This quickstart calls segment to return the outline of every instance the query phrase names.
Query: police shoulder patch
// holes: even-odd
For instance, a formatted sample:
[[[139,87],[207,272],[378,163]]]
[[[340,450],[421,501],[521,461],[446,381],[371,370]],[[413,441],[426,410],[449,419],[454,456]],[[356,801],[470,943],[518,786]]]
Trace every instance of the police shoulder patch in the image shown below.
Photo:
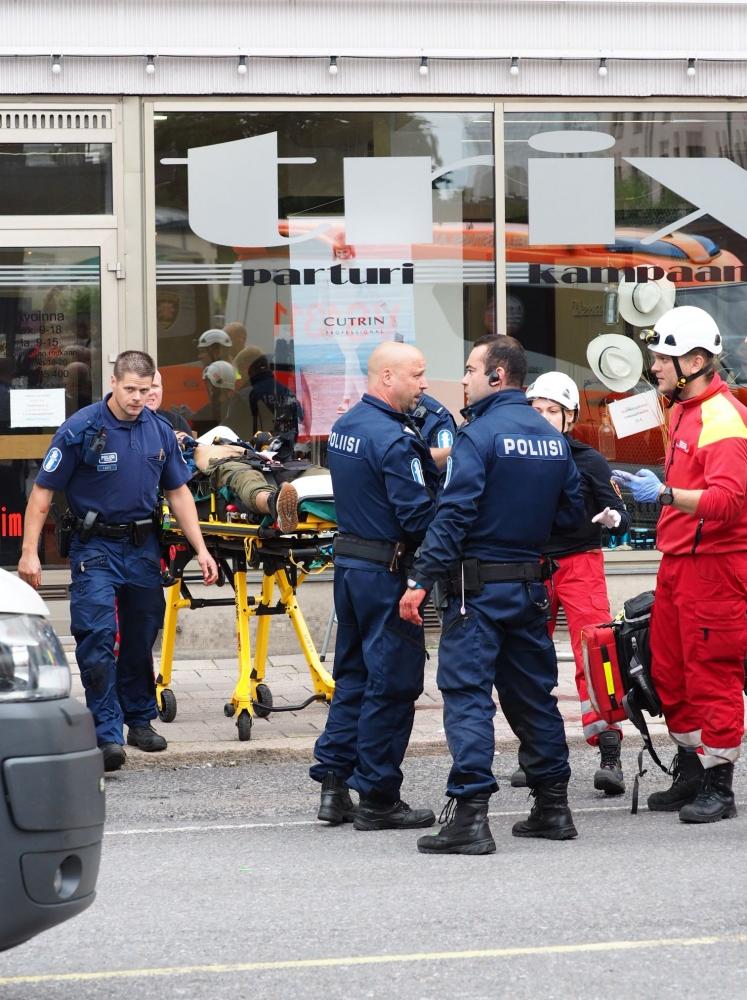
[[[425,480],[422,465],[418,458],[413,458],[411,461],[411,472],[413,480],[421,485],[425,486]]]
[[[52,447],[47,453],[42,464],[43,471],[50,473],[55,471],[61,463],[62,457],[61,450],[57,447]]]
[[[451,455],[447,456],[446,468],[446,472],[444,482],[444,489],[447,487],[451,479],[452,472],[453,462]]]
[[[453,435],[451,431],[447,429],[443,429],[438,432],[437,441],[437,446],[441,448],[451,447],[453,444]]]
[[[620,500],[623,500],[622,494],[619,486],[617,482],[611,477],[610,483],[614,491]]]

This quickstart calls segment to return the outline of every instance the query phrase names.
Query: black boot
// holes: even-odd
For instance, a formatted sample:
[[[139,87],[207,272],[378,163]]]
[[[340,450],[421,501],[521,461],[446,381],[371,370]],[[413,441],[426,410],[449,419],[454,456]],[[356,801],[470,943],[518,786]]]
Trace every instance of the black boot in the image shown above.
[[[711,768],[704,769],[700,787],[694,800],[680,808],[679,819],[685,823],[707,823],[734,817],[738,814],[732,789],[733,764],[725,763]]]
[[[355,814],[355,807],[350,797],[349,791],[343,780],[331,771],[325,775],[322,783],[320,808],[316,817],[320,820],[335,825],[352,821]]]
[[[526,773],[520,764],[510,777],[510,786],[516,788],[522,788],[527,787],[527,782]]]
[[[429,827],[435,825],[435,815],[430,809],[411,809],[408,804],[400,800],[393,803],[388,803],[375,799],[361,799],[353,821],[354,829],[360,831],[369,831],[391,829],[416,829]]]
[[[625,793],[625,785],[620,756],[621,734],[617,729],[609,729],[599,734],[600,766],[594,777],[594,789],[603,791],[608,797]]]
[[[443,824],[437,835],[420,837],[417,843],[418,851],[425,853],[480,855],[494,853],[496,848],[490,829],[487,817],[490,794],[486,793],[467,798],[451,798],[439,818],[439,822]]]
[[[513,836],[563,840],[576,838],[577,833],[568,804],[567,794],[568,780],[534,788],[531,793],[536,798],[527,820],[514,824],[512,831]]]
[[[654,793],[648,797],[647,803],[649,811],[659,811],[672,812],[680,810],[683,806],[693,801],[698,793],[703,775],[703,771],[698,754],[694,749],[679,747],[670,769],[673,776],[673,782],[669,789]]]

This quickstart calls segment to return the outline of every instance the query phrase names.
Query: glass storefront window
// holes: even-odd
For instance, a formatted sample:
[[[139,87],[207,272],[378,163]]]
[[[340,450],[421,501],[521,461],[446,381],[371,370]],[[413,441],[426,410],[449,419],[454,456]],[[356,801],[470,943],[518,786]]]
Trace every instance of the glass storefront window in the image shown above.
[[[0,143],[0,215],[74,215],[111,214],[113,210],[112,181],[112,146],[107,143]]]
[[[747,400],[747,345],[744,318],[747,295],[747,223],[744,208],[747,185],[747,115],[741,113],[680,111],[660,112],[646,108],[639,111],[517,112],[507,113],[504,124],[507,294],[508,331],[521,340],[530,352],[530,378],[545,370],[562,369],[579,384],[582,405],[576,435],[602,452],[614,465],[633,470],[647,465],[661,472],[666,441],[664,427],[618,438],[610,418],[609,403],[652,388],[647,381],[646,351],[640,331],[649,325],[643,315],[630,324],[619,309],[619,282],[640,280],[640,267],[648,279],[675,286],[675,305],[699,305],[715,318],[724,337],[724,373],[736,394]],[[587,347],[594,338],[615,333],[631,340],[629,350],[643,352],[643,377],[633,389],[616,393],[601,381],[587,362]],[[658,511],[641,505],[633,511],[639,528],[655,522]]]
[[[0,565],[13,565],[19,559],[23,516],[27,497],[52,434],[67,417],[100,396],[102,374],[100,282],[100,253],[98,247],[28,247],[0,248]],[[54,540],[53,524],[49,523],[42,534],[43,556],[46,564],[59,562]]]
[[[202,370],[211,359],[238,357],[238,395],[245,401],[237,432],[245,437],[260,429],[293,435],[297,450],[321,458],[322,445],[337,414],[357,401],[365,385],[367,359],[378,342],[395,339],[418,344],[426,356],[431,392],[457,414],[463,403],[461,384],[465,344],[493,328],[494,214],[492,116],[486,113],[370,112],[171,112],[155,115],[158,358],[164,381],[164,405],[181,411],[199,432],[224,420],[227,400],[208,402]],[[205,330],[227,328],[233,345],[198,351],[197,340]]]

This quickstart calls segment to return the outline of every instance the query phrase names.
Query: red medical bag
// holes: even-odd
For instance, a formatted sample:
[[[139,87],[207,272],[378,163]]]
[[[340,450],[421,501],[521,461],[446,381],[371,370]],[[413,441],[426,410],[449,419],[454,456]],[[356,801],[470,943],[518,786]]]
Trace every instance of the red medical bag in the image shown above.
[[[584,627],[581,634],[584,671],[590,700],[594,708],[607,723],[615,723],[628,718],[622,702],[630,687],[630,682],[626,672],[621,669],[618,654],[615,625],[609,623],[604,625],[590,626]]]

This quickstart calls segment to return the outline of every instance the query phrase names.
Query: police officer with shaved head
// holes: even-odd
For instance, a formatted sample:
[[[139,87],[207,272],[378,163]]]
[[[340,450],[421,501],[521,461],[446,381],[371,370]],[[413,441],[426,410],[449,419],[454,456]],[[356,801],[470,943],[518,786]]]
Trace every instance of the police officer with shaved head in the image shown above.
[[[340,532],[335,542],[334,598],[338,625],[333,672],[336,686],[325,730],[316,743],[311,777],[322,784],[319,819],[334,825],[352,820],[356,830],[423,828],[436,822],[430,809],[413,809],[400,799],[401,766],[413,724],[415,701],[423,689],[425,654],[423,625],[401,622],[397,605],[406,587],[407,567],[433,516],[438,474],[427,446],[409,414],[427,387],[423,355],[415,347],[392,341],[375,348],[368,366],[368,393],[335,423],[329,436],[328,455]],[[360,804],[354,808],[349,789],[359,792]]]
[[[413,626],[421,622],[419,610],[435,581],[446,577],[450,597],[443,618],[437,680],[444,699],[444,724],[453,762],[447,785],[448,803],[438,835],[420,837],[417,848],[424,853],[489,854],[496,850],[487,819],[489,798],[498,787],[493,774],[495,687],[505,716],[521,743],[520,759],[536,801],[527,820],[513,825],[514,836],[565,839],[577,836],[566,797],[570,771],[563,722],[552,690],[557,682],[557,660],[546,626],[547,597],[544,582],[550,572],[540,553],[554,525],[574,525],[584,517],[579,477],[566,439],[530,406],[522,390],[527,368],[523,347],[512,337],[490,335],[478,340],[469,356],[463,381],[467,400],[466,423],[457,431],[435,517],[427,532],[400,603],[402,619]]]

